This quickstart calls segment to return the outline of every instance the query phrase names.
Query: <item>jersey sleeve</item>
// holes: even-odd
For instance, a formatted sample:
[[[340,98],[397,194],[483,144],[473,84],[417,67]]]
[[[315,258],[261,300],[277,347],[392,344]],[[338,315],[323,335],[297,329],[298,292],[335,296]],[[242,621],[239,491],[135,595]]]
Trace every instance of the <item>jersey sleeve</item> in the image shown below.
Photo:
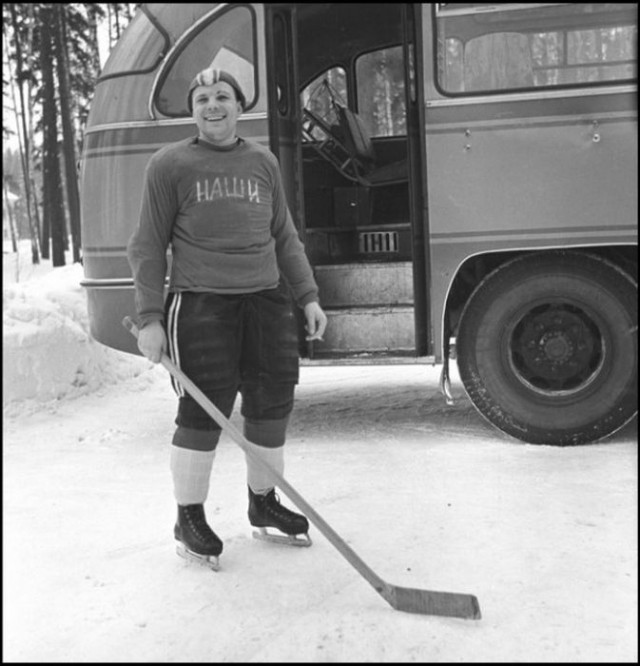
[[[127,254],[133,275],[138,326],[142,327],[153,321],[164,321],[164,288],[167,269],[167,250],[170,242],[173,225],[178,211],[176,188],[174,184],[170,166],[156,155],[149,162],[145,174],[141,208],[138,224],[128,243]]]

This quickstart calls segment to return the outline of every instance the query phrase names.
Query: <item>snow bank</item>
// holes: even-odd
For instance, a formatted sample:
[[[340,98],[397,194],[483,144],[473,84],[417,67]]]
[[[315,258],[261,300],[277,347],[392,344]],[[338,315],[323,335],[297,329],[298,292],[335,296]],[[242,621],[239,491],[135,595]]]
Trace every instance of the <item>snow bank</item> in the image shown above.
[[[80,284],[83,274],[82,266],[78,263],[52,269],[46,263],[37,271],[27,276],[26,280],[7,285],[7,276],[15,275],[9,264],[18,258],[5,255],[3,263],[5,282],[3,289],[3,412],[11,414],[38,409],[46,402],[84,394],[98,389],[103,386],[136,376],[152,367],[151,363],[142,358],[109,349],[94,340],[90,335],[85,294]]]

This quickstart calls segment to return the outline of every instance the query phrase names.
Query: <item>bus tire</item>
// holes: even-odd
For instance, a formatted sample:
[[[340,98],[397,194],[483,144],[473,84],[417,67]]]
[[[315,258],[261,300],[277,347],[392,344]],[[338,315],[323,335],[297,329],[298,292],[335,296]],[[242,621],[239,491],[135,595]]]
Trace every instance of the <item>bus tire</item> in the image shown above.
[[[456,340],[459,373],[468,396],[480,413],[500,430],[528,443],[564,446],[593,442],[610,435],[632,419],[637,411],[637,283],[619,267],[597,256],[577,251],[559,251],[520,256],[507,262],[486,276],[472,293],[462,313]]]

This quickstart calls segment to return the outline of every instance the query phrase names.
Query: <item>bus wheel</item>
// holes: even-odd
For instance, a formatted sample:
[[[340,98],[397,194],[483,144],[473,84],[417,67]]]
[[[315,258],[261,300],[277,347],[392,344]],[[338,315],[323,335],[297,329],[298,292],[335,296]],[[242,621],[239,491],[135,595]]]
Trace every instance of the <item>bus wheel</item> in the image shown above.
[[[608,261],[583,252],[558,252],[521,256],[504,264],[485,277],[472,294],[462,314],[456,341],[459,372],[469,398],[482,415],[501,430],[523,441],[536,444],[573,445],[596,441],[618,430],[637,413],[637,285],[631,277]]]

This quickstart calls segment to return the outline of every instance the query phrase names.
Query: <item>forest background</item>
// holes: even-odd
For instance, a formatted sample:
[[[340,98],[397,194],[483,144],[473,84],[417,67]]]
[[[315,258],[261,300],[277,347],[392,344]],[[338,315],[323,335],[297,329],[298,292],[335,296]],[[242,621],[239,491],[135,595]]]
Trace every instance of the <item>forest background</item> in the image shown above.
[[[81,262],[81,236],[78,179],[83,135],[96,83],[108,54],[132,18],[140,3],[2,3],[3,25],[3,241],[10,241],[15,253],[19,239],[30,239],[32,263],[37,264],[42,259],[51,260],[54,267],[65,265],[65,252],[72,262]]]

